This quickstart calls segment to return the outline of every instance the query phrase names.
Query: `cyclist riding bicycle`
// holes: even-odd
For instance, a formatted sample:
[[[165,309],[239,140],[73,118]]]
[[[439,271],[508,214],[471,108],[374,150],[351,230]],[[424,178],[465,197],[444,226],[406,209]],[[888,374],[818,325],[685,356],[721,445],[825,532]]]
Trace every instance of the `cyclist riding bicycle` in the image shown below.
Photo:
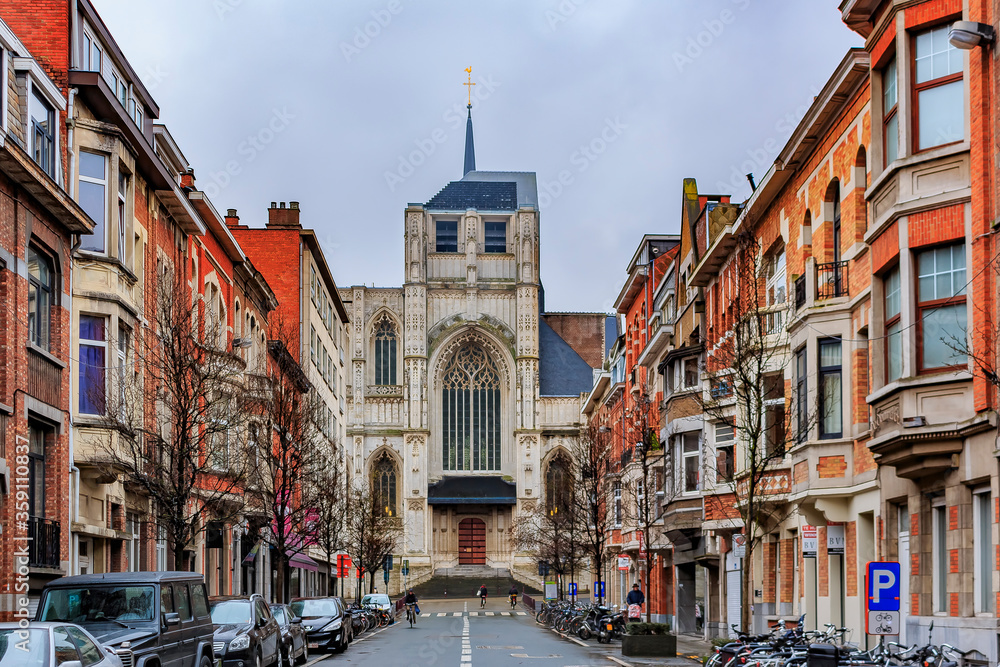
[[[484,583],[481,587],[478,594],[481,600],[481,608],[485,607],[488,594],[488,590]]]
[[[516,585],[512,585],[508,593],[508,597],[509,597],[512,609],[516,607],[517,601],[517,595],[518,593]]]
[[[406,606],[407,614],[407,619],[411,624],[415,623],[417,614],[416,610],[417,598],[412,589],[409,589],[403,600],[404,605]]]

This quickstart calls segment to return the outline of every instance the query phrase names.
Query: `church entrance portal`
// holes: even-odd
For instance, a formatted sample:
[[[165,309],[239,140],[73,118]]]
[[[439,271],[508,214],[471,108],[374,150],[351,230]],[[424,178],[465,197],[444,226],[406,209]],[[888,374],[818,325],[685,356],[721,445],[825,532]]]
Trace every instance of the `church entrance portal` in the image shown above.
[[[473,518],[466,518],[459,523],[459,565],[485,565],[486,539],[486,526],[483,520]]]

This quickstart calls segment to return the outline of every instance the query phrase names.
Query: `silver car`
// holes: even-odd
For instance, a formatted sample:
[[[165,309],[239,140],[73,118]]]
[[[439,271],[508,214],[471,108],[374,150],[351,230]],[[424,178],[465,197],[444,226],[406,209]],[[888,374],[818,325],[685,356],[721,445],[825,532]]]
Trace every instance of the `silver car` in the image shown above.
[[[100,645],[94,637],[78,625],[56,622],[31,622],[25,628],[16,623],[0,623],[0,667],[83,667],[122,667],[122,663],[116,654]]]
[[[386,611],[390,611],[392,608],[392,604],[388,596],[389,595],[376,593],[363,596],[361,602],[361,606],[374,608]]]

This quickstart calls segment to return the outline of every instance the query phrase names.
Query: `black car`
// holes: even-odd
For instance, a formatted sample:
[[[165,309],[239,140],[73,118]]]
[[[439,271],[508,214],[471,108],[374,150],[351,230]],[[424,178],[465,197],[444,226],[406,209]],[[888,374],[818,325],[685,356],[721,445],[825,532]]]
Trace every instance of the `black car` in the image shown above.
[[[301,618],[293,614],[288,606],[284,604],[271,604],[270,609],[279,626],[281,634],[280,646],[282,664],[287,667],[294,661],[298,663],[305,663],[308,659],[308,645],[305,633],[302,627]]]
[[[249,596],[217,596],[209,598],[209,606],[214,629],[214,652],[217,659],[221,659],[221,667],[268,667],[277,664],[281,656],[279,647],[281,634],[279,626],[263,597],[257,593]]]
[[[161,667],[213,667],[212,622],[209,612],[203,575],[190,572],[120,572],[63,577],[48,583],[43,590],[36,615],[38,621],[74,623],[83,627],[104,646],[114,651],[125,667],[148,667],[157,663]]]
[[[323,650],[344,651],[353,638],[351,619],[346,613],[346,605],[340,597],[314,597],[312,598],[294,598],[289,605],[292,613],[301,618],[303,629],[306,633],[309,649]]]

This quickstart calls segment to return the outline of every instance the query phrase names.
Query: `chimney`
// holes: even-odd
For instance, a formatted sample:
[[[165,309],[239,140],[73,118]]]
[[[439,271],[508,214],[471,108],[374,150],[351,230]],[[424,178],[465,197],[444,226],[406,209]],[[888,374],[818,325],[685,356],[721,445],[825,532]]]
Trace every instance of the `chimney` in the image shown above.
[[[186,172],[180,175],[180,184],[182,188],[193,190],[194,188],[194,184],[195,176],[193,168],[189,168]]]
[[[277,206],[275,202],[271,202],[271,206],[268,210],[268,228],[301,228],[299,217],[299,202],[295,201],[290,201],[287,209],[285,202],[279,202]]]
[[[237,213],[237,209],[231,208],[227,210],[225,218],[226,225],[230,228],[236,228],[240,226],[239,223],[240,218]]]

